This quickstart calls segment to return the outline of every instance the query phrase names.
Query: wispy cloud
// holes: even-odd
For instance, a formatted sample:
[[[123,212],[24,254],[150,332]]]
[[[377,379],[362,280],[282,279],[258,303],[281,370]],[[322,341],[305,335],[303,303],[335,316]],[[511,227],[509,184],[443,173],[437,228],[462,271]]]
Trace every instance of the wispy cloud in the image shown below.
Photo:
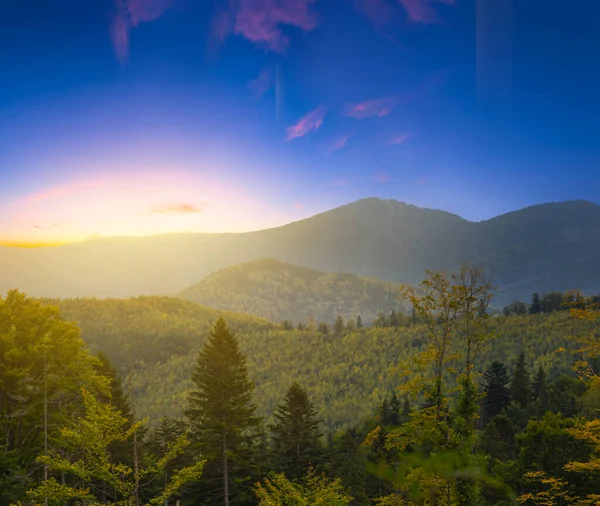
[[[392,96],[390,97],[385,97],[372,99],[362,102],[346,106],[346,116],[358,118],[363,118],[373,116],[377,116],[382,117],[388,114],[397,106],[399,101],[397,97]]]
[[[290,141],[296,138],[301,137],[309,133],[310,131],[318,129],[322,124],[327,110],[325,106],[320,106],[307,114],[298,121],[298,123],[292,126],[288,127],[286,140]]]
[[[328,156],[332,153],[341,149],[346,146],[347,143],[351,136],[351,134],[345,134],[334,141],[328,148],[326,152]]]
[[[440,22],[438,15],[433,4],[438,4],[455,5],[455,0],[398,0],[406,12],[408,20],[416,23],[427,24],[432,24]]]
[[[33,228],[38,229],[43,229],[46,228],[38,225],[37,225],[33,225]]]
[[[251,90],[255,98],[259,98],[275,85],[275,77],[274,72],[272,66],[266,66],[261,72],[255,79],[251,80],[248,84],[249,89]]]
[[[282,32],[281,27],[285,25],[297,27],[307,32],[315,28],[318,22],[318,17],[312,9],[312,4],[317,0],[229,0],[227,6],[219,11],[212,21],[212,36],[222,42],[231,34],[239,35],[269,51],[277,53],[285,53],[290,44],[289,37]]]
[[[411,135],[413,134],[407,133],[396,136],[389,141],[390,146],[391,145],[398,145],[402,144],[408,139],[413,136]]]
[[[304,204],[302,203],[298,203],[294,205],[294,209],[297,210],[302,210],[304,208]]]
[[[170,204],[156,208],[152,209],[151,213],[164,214],[182,214],[199,213],[203,211],[201,207],[190,204],[183,203],[181,204]]]
[[[383,27],[391,22],[394,16],[394,4],[387,0],[354,0],[354,7],[368,19],[372,22],[377,29],[382,29]]]
[[[116,0],[116,13],[112,21],[111,30],[111,35],[117,58],[121,64],[126,63],[129,57],[130,37],[131,30],[135,27],[144,22],[149,22],[157,19],[161,16],[174,5],[175,0]]]

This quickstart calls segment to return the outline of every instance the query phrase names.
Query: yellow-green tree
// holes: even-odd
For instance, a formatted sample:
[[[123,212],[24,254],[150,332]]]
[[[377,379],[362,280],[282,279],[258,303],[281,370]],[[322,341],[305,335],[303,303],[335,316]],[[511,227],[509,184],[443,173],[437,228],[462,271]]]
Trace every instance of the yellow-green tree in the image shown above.
[[[38,458],[38,462],[46,466],[52,474],[59,475],[65,480],[76,482],[77,486],[60,483],[53,477],[27,493],[30,498],[41,503],[47,500],[50,505],[61,505],[72,499],[83,499],[89,504],[106,503],[125,505],[139,504],[139,494],[138,485],[163,475],[166,465],[180,454],[189,444],[186,436],[181,436],[170,446],[165,456],[148,466],[136,470],[122,463],[112,459],[110,447],[126,440],[141,427],[142,421],[131,424],[112,404],[99,402],[90,392],[82,391],[85,414],[61,429],[57,448]],[[198,461],[194,465],[175,471],[162,492],[156,497],[150,500],[151,504],[162,504],[186,483],[199,478],[205,461]]]

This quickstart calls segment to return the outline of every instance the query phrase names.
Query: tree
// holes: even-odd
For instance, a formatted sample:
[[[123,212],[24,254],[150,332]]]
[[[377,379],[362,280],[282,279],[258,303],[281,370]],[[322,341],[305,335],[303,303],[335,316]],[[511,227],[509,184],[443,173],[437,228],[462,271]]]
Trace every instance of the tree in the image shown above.
[[[359,330],[363,328],[363,324],[361,316],[359,315],[356,320],[356,328]]]
[[[532,397],[536,405],[536,409],[539,416],[543,416],[550,408],[550,400],[549,390],[544,369],[540,366],[532,382]]]
[[[328,335],[329,333],[329,326],[325,323],[322,322],[318,324],[318,332],[324,335]]]
[[[529,314],[537,314],[542,312],[542,308],[540,300],[538,293],[534,293],[532,296],[532,300],[531,304],[529,308]]]
[[[259,500],[259,506],[310,506],[314,505],[333,506],[347,506],[353,498],[345,492],[339,479],[331,481],[323,475],[318,477],[314,472],[310,472],[301,485],[290,481],[282,474],[277,474],[271,478],[267,478],[256,486],[255,491],[256,495]]]
[[[509,305],[505,306],[502,313],[506,316],[515,315],[524,315],[528,313],[528,306],[525,302],[519,301],[512,301]]]
[[[338,315],[334,324],[334,328],[333,329],[336,336],[341,336],[343,332],[345,327],[344,325],[344,321],[341,315]]]
[[[322,434],[319,429],[320,421],[317,417],[317,413],[313,403],[309,399],[306,393],[295,381],[288,390],[282,402],[273,415],[277,421],[271,428],[274,456],[274,461],[278,463],[279,470],[285,473],[288,478],[295,480],[305,475],[311,466],[315,467],[319,465],[323,452],[321,440]]]
[[[527,406],[531,399],[530,375],[526,365],[524,353],[522,351],[519,355],[510,387],[512,399],[522,408]]]
[[[215,324],[206,343],[199,354],[196,369],[191,376],[196,388],[188,396],[189,407],[186,412],[194,435],[203,456],[209,460],[205,473],[220,477],[221,486],[207,498],[211,503],[219,502],[227,506],[231,497],[235,497],[235,503],[244,499],[243,491],[248,490],[245,478],[248,476],[248,455],[251,451],[254,443],[256,429],[260,423],[260,419],[254,415],[256,406],[252,403],[253,385],[248,377],[245,358],[239,350],[238,341],[221,317]]]
[[[564,294],[560,292],[554,291],[545,294],[542,296],[540,301],[541,307],[541,311],[544,313],[550,313],[560,311],[566,309],[563,304],[564,300]]]
[[[415,362],[420,367],[432,366],[433,372],[433,383],[425,394],[435,407],[436,417],[440,420],[446,400],[444,394],[444,375],[447,363],[451,357],[450,349],[456,329],[461,308],[459,299],[449,277],[445,274],[426,271],[428,276],[418,287],[406,286],[401,287],[401,298],[410,301],[416,314],[426,327],[428,342],[427,348]]]
[[[501,413],[504,408],[509,404],[511,399],[510,392],[506,385],[508,385],[510,381],[505,365],[495,360],[483,375],[485,396],[484,407],[484,412],[486,421]]]
[[[53,471],[78,479],[75,487],[50,479],[27,493],[33,500],[40,501],[48,500],[49,504],[66,504],[73,499],[95,502],[95,495],[90,491],[92,484],[100,483],[103,500],[109,499],[116,504],[137,504],[138,482],[139,478],[152,480],[157,476],[161,476],[166,465],[180,454],[190,444],[185,436],[179,437],[168,449],[165,456],[148,467],[137,470],[117,461],[112,457],[110,448],[129,439],[141,426],[141,421],[132,424],[114,407],[108,403],[100,402],[84,389],[82,390],[85,414],[75,419],[60,431],[59,447],[47,455],[41,455],[37,460]],[[200,477],[205,461],[198,461],[190,466],[176,471],[161,492],[157,496],[150,500],[150,504],[163,504],[185,484]]]

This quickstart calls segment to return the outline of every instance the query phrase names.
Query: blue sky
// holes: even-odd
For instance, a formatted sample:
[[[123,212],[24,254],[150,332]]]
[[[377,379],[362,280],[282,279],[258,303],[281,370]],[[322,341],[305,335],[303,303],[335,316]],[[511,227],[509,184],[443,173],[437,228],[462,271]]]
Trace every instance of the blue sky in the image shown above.
[[[575,199],[600,200],[600,97],[600,3],[523,0],[489,2],[469,0],[129,0],[21,0],[0,6],[0,61],[3,71],[0,83],[0,240],[5,244],[50,243],[101,235],[160,233],[174,231],[241,231],[283,224],[363,197],[377,196],[450,211],[476,221],[535,203]]]

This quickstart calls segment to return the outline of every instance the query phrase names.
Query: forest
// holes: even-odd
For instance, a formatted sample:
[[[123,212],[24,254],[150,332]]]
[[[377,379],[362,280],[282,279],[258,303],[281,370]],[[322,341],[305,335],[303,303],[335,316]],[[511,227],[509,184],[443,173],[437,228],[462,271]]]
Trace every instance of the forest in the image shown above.
[[[575,292],[533,295],[530,303],[514,302],[499,312],[491,311],[494,289],[480,268],[465,264],[456,273],[432,272],[417,286],[399,286],[397,310],[384,311],[369,325],[359,315],[334,321],[275,322],[166,297],[140,297],[129,299],[36,299],[13,289],[0,301],[0,505],[232,505],[535,505],[600,504],[599,340],[598,299]]]

